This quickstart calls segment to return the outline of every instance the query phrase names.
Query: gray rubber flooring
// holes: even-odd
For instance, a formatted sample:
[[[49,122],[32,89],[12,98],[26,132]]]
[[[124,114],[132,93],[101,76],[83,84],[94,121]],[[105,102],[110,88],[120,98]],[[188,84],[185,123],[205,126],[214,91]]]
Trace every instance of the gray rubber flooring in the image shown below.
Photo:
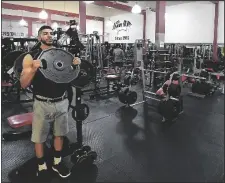
[[[224,173],[224,96],[216,93],[214,96],[203,99],[199,99],[192,97],[184,96],[184,113],[179,117],[175,123],[170,123],[162,124],[160,116],[155,112],[145,108],[145,105],[140,104],[128,109],[123,108],[117,98],[112,98],[98,101],[94,100],[85,102],[90,108],[90,114],[83,126],[83,136],[84,144],[89,145],[98,153],[98,158],[93,169],[84,171],[79,173],[80,179],[77,178],[78,171],[73,171],[73,175],[66,182],[169,182],[222,182]],[[31,161],[34,156],[33,144],[28,139],[12,142],[8,142],[2,141],[2,182],[7,182],[12,181],[9,176],[15,168],[23,167],[25,162]],[[6,106],[2,106],[2,133],[11,129],[7,126],[6,117],[27,111],[22,108],[32,111],[32,105],[27,104],[22,107],[20,105]],[[76,142],[76,129],[75,124],[70,115],[70,132],[68,136],[71,142]],[[34,170],[34,163],[30,163],[27,167],[27,179],[30,180],[29,176]],[[65,182],[54,175],[50,182],[54,183]],[[67,157],[67,164],[71,167],[73,166]],[[142,100],[141,92],[140,90],[138,100]]]

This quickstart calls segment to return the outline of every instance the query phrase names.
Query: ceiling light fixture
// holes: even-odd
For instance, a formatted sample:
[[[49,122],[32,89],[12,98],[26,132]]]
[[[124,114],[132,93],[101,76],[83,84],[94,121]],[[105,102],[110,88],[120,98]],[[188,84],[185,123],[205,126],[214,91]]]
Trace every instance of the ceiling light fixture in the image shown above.
[[[19,23],[20,26],[24,26],[24,27],[28,25],[26,21],[23,19],[23,10],[22,12],[22,18]]]
[[[48,15],[46,11],[44,10],[42,10],[39,14],[39,18],[42,19],[47,19],[48,17]]]
[[[94,2],[95,1],[84,1],[86,4],[90,4]]]
[[[47,13],[44,9],[44,0],[43,3],[43,9],[39,14],[39,18],[42,19],[47,19],[48,18],[48,14]]]
[[[141,13],[141,8],[137,3],[136,1],[136,3],[133,7],[132,9],[132,13],[137,14]]]
[[[27,26],[27,22],[22,18],[19,23],[20,26]]]

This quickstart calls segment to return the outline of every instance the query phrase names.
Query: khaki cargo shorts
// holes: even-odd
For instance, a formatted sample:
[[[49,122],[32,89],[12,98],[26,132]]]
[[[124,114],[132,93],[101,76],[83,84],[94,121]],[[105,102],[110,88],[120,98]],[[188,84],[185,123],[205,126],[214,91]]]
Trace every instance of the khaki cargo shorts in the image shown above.
[[[53,126],[53,135],[56,136],[64,136],[69,132],[68,119],[68,107],[69,103],[67,98],[61,101],[53,103],[40,101],[36,99],[34,100],[33,111],[32,132],[31,141],[35,143],[44,143],[46,140],[48,136],[50,131],[50,127]],[[45,97],[37,96],[40,98],[46,99]]]

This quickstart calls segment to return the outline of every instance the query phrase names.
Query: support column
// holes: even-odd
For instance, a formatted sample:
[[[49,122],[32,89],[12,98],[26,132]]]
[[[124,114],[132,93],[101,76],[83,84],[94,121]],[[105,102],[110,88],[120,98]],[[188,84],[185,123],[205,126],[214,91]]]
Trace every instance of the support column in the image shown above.
[[[164,47],[165,37],[165,15],[166,1],[156,1],[156,19],[155,36],[155,43],[158,48],[163,47]],[[161,46],[160,44],[161,42]],[[162,44],[163,42],[163,46]]]
[[[143,11],[143,35],[144,45],[143,54],[147,53],[146,52],[146,11]]]
[[[82,34],[86,34],[86,3],[82,2],[84,1],[79,1],[79,23],[80,31]]]
[[[48,18],[46,20],[46,24],[49,26],[51,26],[52,22],[51,21],[51,13],[47,12],[48,14]]]
[[[213,61],[216,62],[218,61],[218,55],[217,51],[219,50],[217,50],[218,44],[217,46],[218,36],[218,26],[219,10],[219,2],[218,0],[215,4],[215,8],[214,23],[214,32],[213,47]]]
[[[28,28],[28,37],[31,37],[33,33],[32,32],[32,20],[27,20]]]
[[[103,31],[102,36],[103,34],[102,41],[104,44],[105,40],[104,38],[105,34],[105,19],[103,17],[103,23],[102,21],[103,25]]]
[[[143,38],[145,41],[146,37],[146,11],[144,11],[143,14]]]

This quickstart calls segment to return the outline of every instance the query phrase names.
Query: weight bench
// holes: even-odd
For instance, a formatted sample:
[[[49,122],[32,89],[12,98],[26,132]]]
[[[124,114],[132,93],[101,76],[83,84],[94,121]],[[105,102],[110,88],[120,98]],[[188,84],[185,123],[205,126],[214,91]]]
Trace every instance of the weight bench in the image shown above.
[[[11,128],[16,129],[26,126],[28,126],[32,125],[33,117],[33,113],[27,113],[23,114],[20,114],[8,117],[7,120],[8,123]],[[12,141],[19,140],[23,138],[29,138],[31,135],[31,130],[27,130],[29,131],[9,131],[5,133],[2,134],[4,140],[7,141]]]
[[[12,87],[14,85],[12,83],[6,82],[2,81],[4,82],[1,82],[1,86],[4,87]]]
[[[32,125],[33,115],[33,113],[23,113],[25,114],[21,114],[8,117],[7,120],[10,127],[16,129],[16,128],[20,128],[25,126]]]

